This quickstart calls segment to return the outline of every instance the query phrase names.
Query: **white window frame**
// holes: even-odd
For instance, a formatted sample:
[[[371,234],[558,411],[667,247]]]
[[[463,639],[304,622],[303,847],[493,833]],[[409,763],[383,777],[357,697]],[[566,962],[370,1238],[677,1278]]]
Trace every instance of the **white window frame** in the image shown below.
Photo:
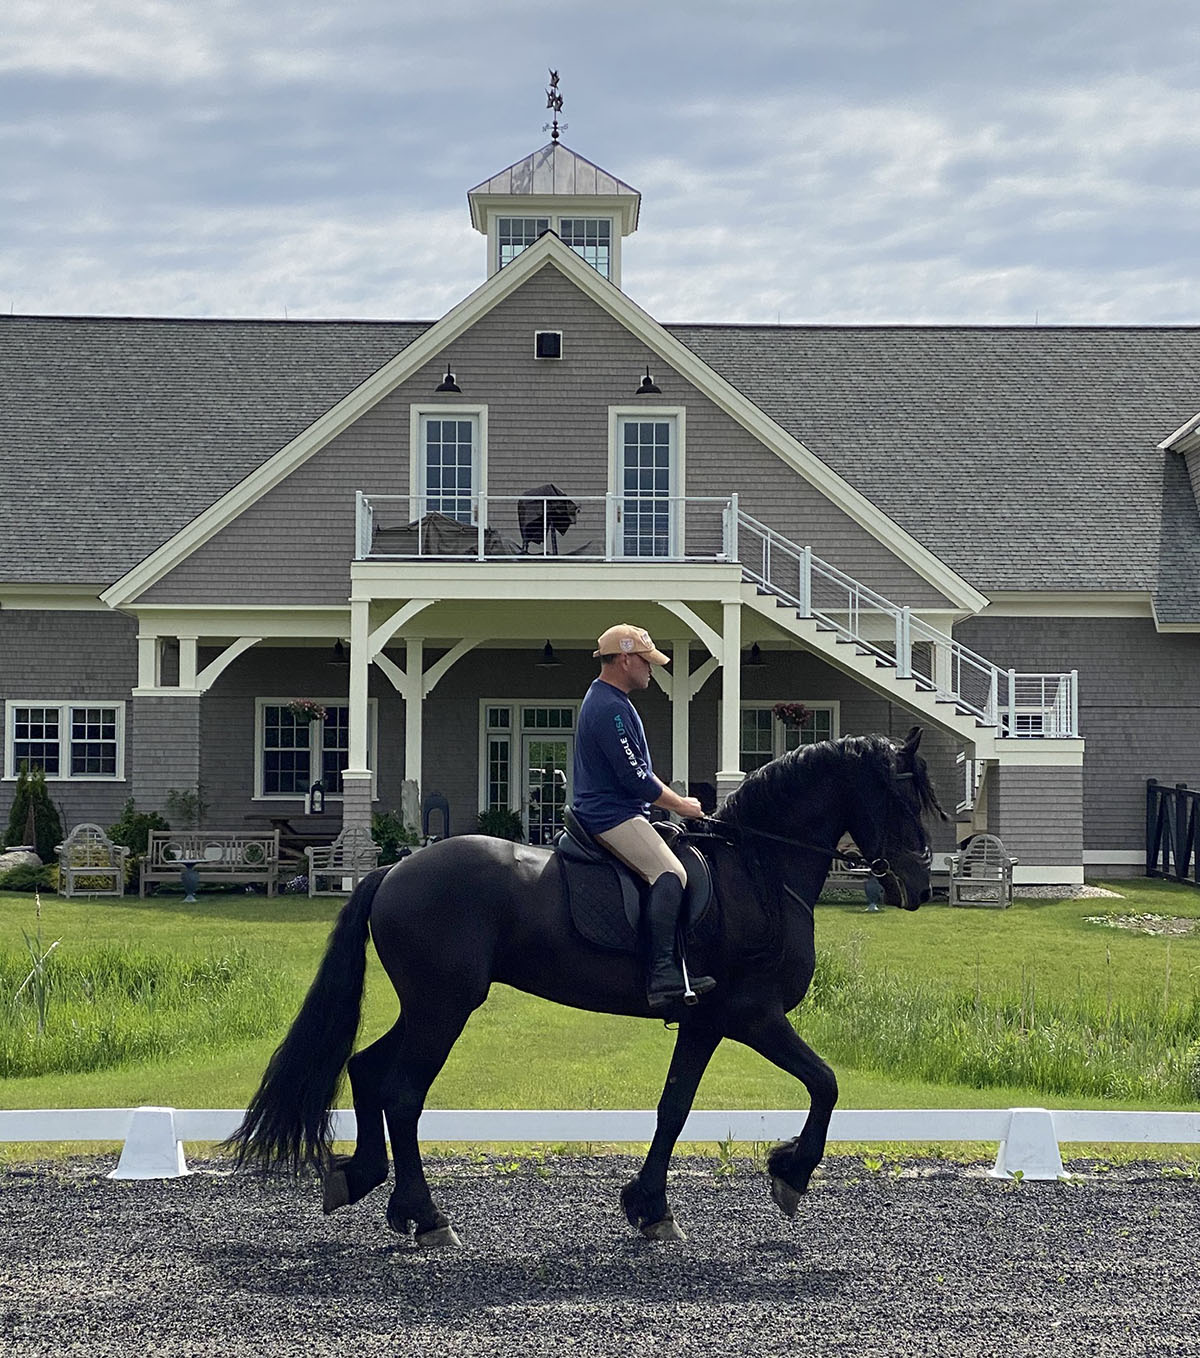
[[[620,287],[621,214],[603,210],[557,211],[520,211],[506,210],[488,212],[488,229],[489,275],[501,272],[499,226],[500,218],[549,219],[549,229],[562,240],[561,222],[565,219],[609,222],[609,269],[607,275],[595,270],[599,276]],[[508,267],[518,258],[523,249],[502,267]],[[573,247],[567,246],[574,253],[578,253]],[[588,262],[577,254],[582,262]]]
[[[303,793],[264,793],[264,745],[265,711],[266,706],[285,706],[298,700],[294,695],[289,697],[259,697],[255,699],[254,745],[254,791],[251,801],[270,803],[303,803],[308,789]],[[367,763],[372,775],[371,799],[376,798],[377,758],[378,699],[368,698]],[[320,697],[312,700],[323,706],[347,707],[350,700],[344,695],[337,697]],[[326,801],[342,801],[343,793],[326,793]],[[310,758],[310,777],[312,770],[312,763]]]
[[[613,558],[633,560],[679,560],[686,540],[685,490],[686,482],[686,407],[680,406],[622,404],[609,407],[609,493],[615,496],[618,509],[612,526],[613,540],[607,545]],[[624,498],[624,477],[622,425],[626,420],[641,422],[667,421],[673,425],[673,441],[669,494],[670,549],[667,556],[658,558],[625,557],[623,551],[623,528],[619,518],[619,510]]]
[[[14,757],[15,727],[14,715],[17,708],[32,708],[57,709],[59,713],[59,752],[60,774],[45,774],[47,782],[96,782],[108,784],[125,781],[125,756],[126,704],[125,700],[19,698],[5,700],[5,738],[3,782],[15,781],[20,774]],[[71,751],[70,727],[72,710],[84,708],[114,709],[116,714],[116,772],[112,774],[74,774],[70,773]]]
[[[829,711],[831,715],[831,729],[830,740],[840,739],[840,700],[829,699],[787,698],[779,698],[770,700],[753,700],[741,702],[739,706],[739,720],[741,712],[750,711],[772,710],[779,702],[792,701],[800,702],[811,711]],[[786,751],[786,726],[780,721],[774,718],[772,728],[772,759],[781,757]],[[739,759],[741,751],[739,738]]]
[[[510,744],[509,810],[526,817],[523,802],[522,752],[523,738],[527,735],[539,733],[539,728],[525,727],[521,720],[521,708],[526,707],[552,707],[572,710],[573,716],[571,727],[562,733],[574,737],[577,731],[580,700],[572,699],[495,697],[479,699],[478,722],[479,739],[477,747],[478,779],[478,808],[481,813],[488,808],[488,755],[487,744],[489,735],[506,734]],[[487,708],[507,708],[511,716],[506,732],[488,732]],[[547,727],[544,734],[552,736],[555,732]]]
[[[563,340],[563,331],[545,327],[538,327],[534,333],[533,358],[538,362],[561,362],[565,355],[565,348]],[[557,335],[559,342],[559,352],[557,356],[545,355],[538,355],[537,350],[537,341],[540,335]]]
[[[410,408],[410,463],[409,470],[410,518],[415,521],[424,515],[427,496],[426,478],[427,464],[424,433],[425,421],[429,419],[468,419],[476,422],[472,466],[472,496],[474,503],[472,522],[477,522],[487,489],[487,450],[488,406],[483,404],[415,403]]]

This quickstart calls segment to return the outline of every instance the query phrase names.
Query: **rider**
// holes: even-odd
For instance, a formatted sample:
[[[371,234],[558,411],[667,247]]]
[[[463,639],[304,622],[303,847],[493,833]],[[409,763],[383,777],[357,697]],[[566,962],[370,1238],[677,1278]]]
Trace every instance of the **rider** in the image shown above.
[[[649,957],[647,996],[651,1008],[663,1008],[684,997],[687,986],[674,948],[687,871],[648,820],[649,804],[691,819],[703,815],[698,799],[680,796],[654,776],[643,724],[628,694],[648,688],[653,667],[670,663],[643,628],[624,623],[610,627],[599,639],[594,656],[601,660],[600,675],[592,682],[580,708],[575,737],[573,811],[585,829],[607,849],[650,884],[646,910]],[[699,996],[716,985],[711,977],[691,977],[692,990]]]

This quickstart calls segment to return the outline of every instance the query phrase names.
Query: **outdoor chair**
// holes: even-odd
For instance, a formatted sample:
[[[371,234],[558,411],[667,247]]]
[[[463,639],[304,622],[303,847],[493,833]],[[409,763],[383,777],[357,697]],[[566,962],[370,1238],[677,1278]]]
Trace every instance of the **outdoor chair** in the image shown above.
[[[74,827],[62,844],[56,846],[59,868],[59,894],[68,897],[75,895],[124,896],[125,886],[127,847],[113,843],[100,826],[94,823],[81,823]]]
[[[1013,886],[1013,870],[1020,860],[1009,855],[998,837],[988,834],[980,834],[971,838],[959,852],[949,856],[949,905],[954,906],[983,906],[995,908],[1007,908],[1012,904]]]
[[[361,828],[344,828],[330,845],[322,846],[307,846],[304,851],[308,862],[308,896],[341,894],[357,886],[361,878],[376,868],[381,850],[372,840],[368,831]],[[331,889],[318,889],[321,878],[336,883]]]

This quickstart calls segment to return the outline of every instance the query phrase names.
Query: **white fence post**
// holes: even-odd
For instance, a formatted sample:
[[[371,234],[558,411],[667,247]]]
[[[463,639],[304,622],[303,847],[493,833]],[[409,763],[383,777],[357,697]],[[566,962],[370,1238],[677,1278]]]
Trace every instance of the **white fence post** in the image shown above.
[[[1055,1180],[1065,1176],[1058,1144],[1052,1112],[1042,1108],[1013,1108],[1007,1137],[1001,1142],[994,1167],[989,1173],[993,1177],[1010,1179],[1019,1174],[1024,1180]]]
[[[168,1107],[142,1106],[134,1110],[117,1168],[108,1174],[109,1179],[150,1179],[182,1177],[189,1175],[182,1144],[176,1134],[173,1109]]]

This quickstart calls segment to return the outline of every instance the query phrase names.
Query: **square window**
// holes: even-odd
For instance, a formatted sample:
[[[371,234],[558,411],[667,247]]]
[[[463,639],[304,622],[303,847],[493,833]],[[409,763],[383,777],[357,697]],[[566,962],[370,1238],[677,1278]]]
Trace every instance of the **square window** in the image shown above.
[[[535,359],[561,359],[563,352],[563,338],[561,332],[553,331],[540,331],[535,333]]]

